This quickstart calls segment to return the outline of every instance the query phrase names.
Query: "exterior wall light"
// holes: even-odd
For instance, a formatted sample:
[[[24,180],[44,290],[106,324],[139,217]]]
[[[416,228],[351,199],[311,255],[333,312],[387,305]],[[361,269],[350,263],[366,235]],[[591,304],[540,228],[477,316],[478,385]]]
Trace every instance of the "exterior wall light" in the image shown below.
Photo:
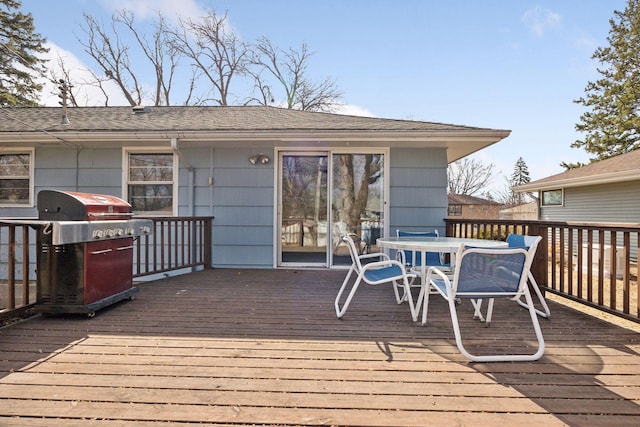
[[[259,154],[249,157],[249,161],[252,165],[261,164],[265,165],[269,163],[270,161],[269,157],[263,154]]]

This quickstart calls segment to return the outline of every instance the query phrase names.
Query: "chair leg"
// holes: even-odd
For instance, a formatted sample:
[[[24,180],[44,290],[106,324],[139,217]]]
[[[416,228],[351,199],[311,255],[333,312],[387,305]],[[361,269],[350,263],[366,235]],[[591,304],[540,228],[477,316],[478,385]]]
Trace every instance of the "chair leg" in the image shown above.
[[[486,327],[487,326],[489,326],[491,322],[493,309],[495,300],[494,298],[490,298],[488,302],[487,313],[485,320]]]
[[[474,311],[473,318],[481,321],[482,323],[485,319],[481,312],[481,308],[483,300],[481,299],[471,299],[472,307],[473,305]]]
[[[403,298],[407,300],[409,307],[411,315],[413,321],[416,322],[417,320],[418,313],[420,306],[419,307],[420,295],[418,298],[418,302],[414,303],[411,290],[410,282],[406,276],[402,279],[403,283],[402,283],[404,290],[404,294]],[[395,280],[394,283],[395,286]]]
[[[421,290],[422,304],[422,320],[421,324],[424,326],[427,322],[428,311],[429,301],[429,297],[431,293],[431,286],[430,284],[426,284]],[[426,288],[425,292],[422,290]],[[418,307],[418,313],[419,311],[419,305]]]
[[[533,275],[529,271],[528,276],[529,282],[535,293],[542,307],[542,310],[536,309],[535,308],[535,312],[541,317],[549,319],[550,317],[550,310],[543,295],[542,294]],[[521,306],[525,308],[529,308],[526,302],[525,302],[520,299],[516,300]]]
[[[342,317],[348,308],[351,301],[361,281],[362,277],[359,275],[356,280],[351,289],[341,309],[339,303],[343,293],[347,286],[351,276],[354,271],[354,267],[350,268],[336,297],[334,305],[335,306],[336,314],[338,318],[342,318]]]
[[[400,304],[403,302],[407,301],[408,296],[407,294],[403,284],[398,284],[395,280],[393,283],[395,297],[398,304]],[[410,281],[409,282],[410,287],[414,286],[413,284],[416,279],[416,277],[411,277]],[[402,288],[404,293],[400,297],[399,289]]]
[[[397,304],[401,304],[406,298],[406,294],[401,295],[400,297],[399,288],[402,288],[404,292],[404,290],[403,285],[398,284],[397,281],[393,281],[393,288]]]
[[[456,343],[457,347],[464,356],[473,361],[480,362],[507,361],[534,361],[540,359],[544,352],[545,345],[540,326],[538,320],[538,316],[533,305],[533,303],[530,292],[526,291],[524,296],[528,307],[530,316],[534,329],[538,344],[538,348],[536,352],[532,354],[490,355],[473,355],[467,351],[463,344],[460,328],[457,315],[456,305],[453,299],[448,299]]]

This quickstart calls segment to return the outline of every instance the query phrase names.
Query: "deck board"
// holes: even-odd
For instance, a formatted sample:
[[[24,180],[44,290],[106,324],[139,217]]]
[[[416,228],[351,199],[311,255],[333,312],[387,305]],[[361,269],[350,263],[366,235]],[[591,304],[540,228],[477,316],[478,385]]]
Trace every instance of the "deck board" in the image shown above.
[[[391,289],[383,286],[362,288],[342,320],[336,318],[332,302],[345,273],[338,271],[305,270],[237,270],[215,269],[142,284],[135,300],[123,302],[101,311],[92,319],[77,315],[38,317],[0,329],[0,426],[125,426],[145,427],[203,425],[337,425],[388,426],[461,425],[533,426],[541,425],[638,426],[640,422],[640,342],[637,330],[621,327],[551,302],[552,319],[540,320],[546,343],[546,354],[537,362],[469,363],[456,348],[447,306],[437,298],[432,299],[427,327],[412,322],[406,304],[396,305]],[[536,342],[528,322],[528,313],[513,302],[499,302],[490,328],[472,319],[470,307],[461,306],[461,323],[466,343],[473,349],[526,352]]]

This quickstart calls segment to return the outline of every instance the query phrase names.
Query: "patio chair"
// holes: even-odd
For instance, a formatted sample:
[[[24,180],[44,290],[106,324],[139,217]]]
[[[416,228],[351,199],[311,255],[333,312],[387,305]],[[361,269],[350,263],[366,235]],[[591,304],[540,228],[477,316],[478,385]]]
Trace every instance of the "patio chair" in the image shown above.
[[[406,267],[408,271],[419,277],[418,269],[422,264],[422,258],[421,254],[415,251],[407,250],[400,250],[396,252],[396,259],[402,263]],[[443,269],[450,268],[450,264],[444,264],[444,255],[436,252],[427,252],[425,257],[426,261],[426,266],[437,266]],[[428,232],[404,231],[396,230],[397,237],[439,237],[438,231]],[[407,296],[405,292],[401,297],[399,291],[399,286],[394,286],[394,291],[397,303],[399,304],[405,301]],[[410,286],[421,286],[419,285],[414,285],[415,279],[410,280]]]
[[[521,247],[533,253],[532,257],[534,256],[538,245],[542,238],[539,236],[530,236],[510,233],[506,240],[506,241],[510,248]],[[532,273],[529,270],[528,275],[528,280],[538,299],[543,310],[535,309],[536,313],[540,316],[546,318],[550,318],[550,310],[544,298]],[[518,303],[522,306],[528,308],[526,304],[522,299],[518,299]]]
[[[353,235],[347,234],[341,237],[348,247],[352,260],[352,264],[340,288],[335,300],[335,308],[337,317],[341,318],[347,310],[356,291],[362,282],[371,285],[376,285],[386,283],[392,283],[394,290],[396,286],[402,286],[408,296],[411,295],[409,280],[415,278],[415,274],[408,273],[399,261],[390,259],[388,255],[382,252],[360,255],[357,250],[354,240]],[[354,272],[357,276],[341,308],[340,306],[340,300]],[[417,310],[412,298],[408,297],[408,302],[413,322],[417,321]],[[401,281],[402,285],[397,285],[397,281]]]
[[[434,290],[448,302],[457,346],[463,355],[473,361],[487,362],[492,361],[529,361],[538,360],[544,352],[544,341],[527,282],[528,273],[533,259],[533,253],[522,248],[503,248],[497,249],[461,247],[457,254],[453,278],[436,267],[429,268],[418,298],[417,306],[423,305],[422,324],[426,325],[430,291]],[[505,354],[479,355],[471,354],[463,345],[457,311],[458,307],[457,299],[483,300],[489,299],[489,307],[486,320],[490,323],[493,310],[493,301],[497,298],[508,298],[516,301],[521,297],[525,298],[538,344],[536,353],[530,354]]]
[[[539,242],[543,239],[539,236],[530,236],[511,233],[506,240],[509,248],[522,248],[530,252],[533,261]],[[550,316],[550,310],[530,270],[527,275],[527,278],[531,287],[534,291],[542,307],[542,310],[535,308],[536,313],[540,316],[548,319]],[[482,321],[486,321],[481,311],[482,300],[472,300],[475,311],[473,316]],[[516,301],[523,307],[528,308],[527,303],[520,298]],[[489,300],[488,314],[487,318],[490,319],[490,315],[489,311],[492,307],[492,302]]]

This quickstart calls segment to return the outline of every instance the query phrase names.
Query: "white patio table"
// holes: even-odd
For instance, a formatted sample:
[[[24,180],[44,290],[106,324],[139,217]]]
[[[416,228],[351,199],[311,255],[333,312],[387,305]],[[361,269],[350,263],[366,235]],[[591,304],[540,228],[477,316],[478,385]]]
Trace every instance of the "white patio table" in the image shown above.
[[[421,275],[421,277],[425,277],[427,268],[429,267],[426,263],[426,252],[432,252],[449,253],[451,257],[450,261],[452,269],[455,264],[455,255],[461,245],[488,248],[493,248],[508,247],[508,243],[501,241],[467,238],[441,237],[424,237],[405,236],[401,237],[385,237],[376,239],[379,247],[387,249],[414,251],[421,254],[421,260],[420,271],[415,272]]]
[[[401,237],[386,237],[377,239],[378,246],[385,249],[406,250],[421,253],[421,262],[419,271],[412,270],[421,277],[423,283],[426,276],[426,271],[429,267],[426,263],[426,253],[431,252],[450,253],[450,266],[452,274],[455,266],[455,256],[459,248],[463,245],[468,246],[488,248],[501,248],[508,247],[507,242],[482,239],[465,238],[443,237],[429,237],[403,236]],[[480,311],[481,307],[481,300],[472,300],[474,311],[474,317],[484,321],[484,318]],[[417,310],[420,311],[421,298],[419,298],[417,304]],[[401,298],[403,301],[406,295]]]

